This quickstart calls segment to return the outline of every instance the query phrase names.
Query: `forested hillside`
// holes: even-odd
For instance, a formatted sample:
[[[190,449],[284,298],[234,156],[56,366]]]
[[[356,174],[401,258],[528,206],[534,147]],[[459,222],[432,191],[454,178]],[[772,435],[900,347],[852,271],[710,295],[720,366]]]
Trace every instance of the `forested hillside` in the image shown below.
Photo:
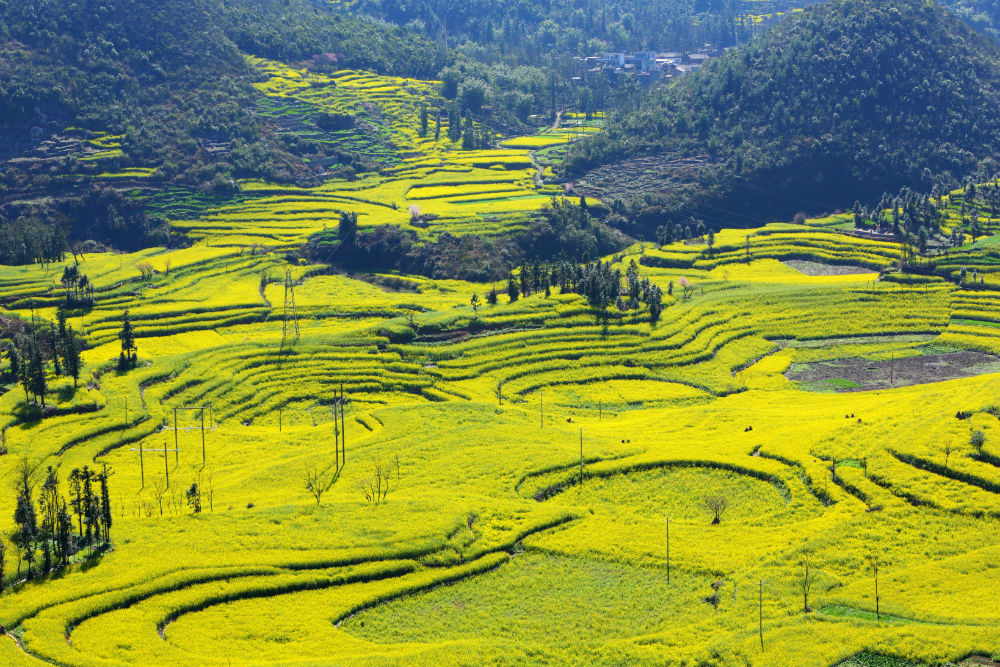
[[[418,2],[395,0],[350,0],[338,3],[343,7],[377,16],[399,24],[408,24],[457,48],[470,41],[480,47],[468,50],[508,64],[547,64],[547,56],[554,52],[569,56],[590,54],[598,51],[653,48],[663,50],[697,48],[707,41],[724,47],[744,38],[752,27],[735,19],[742,17],[751,4],[737,0],[578,0],[574,2],[543,0],[524,2],[513,0],[473,0],[457,3],[447,0],[425,0]]]
[[[172,186],[224,196],[234,193],[234,178],[259,177],[285,182],[310,178],[309,156],[354,164],[357,158],[317,143],[279,135],[273,122],[259,113],[253,82],[262,79],[243,54],[295,61],[310,60],[317,67],[357,67],[387,73],[431,77],[448,63],[443,48],[404,29],[373,21],[339,15],[302,0],[163,0],[155,3],[135,0],[0,2],[0,217],[19,222],[22,237],[39,246],[57,223],[65,236],[108,241],[113,238],[119,248],[166,242],[166,230],[141,201],[123,196],[118,185],[129,181],[95,182],[93,177],[108,170],[126,174],[148,194]]]
[[[1000,140],[1000,53],[995,42],[969,29],[951,13],[926,3],[907,0],[893,3],[837,0],[807,9],[671,87],[658,88],[635,112],[625,114],[604,133],[579,142],[566,160],[566,174],[581,179],[581,190],[610,198],[630,198],[629,188],[660,193],[635,202],[632,212],[645,220],[647,230],[673,217],[693,215],[713,225],[751,224],[758,220],[789,219],[798,211],[817,212],[847,207],[856,199],[876,201],[883,193],[908,185],[928,190],[939,180],[949,181],[980,171],[993,172]]]

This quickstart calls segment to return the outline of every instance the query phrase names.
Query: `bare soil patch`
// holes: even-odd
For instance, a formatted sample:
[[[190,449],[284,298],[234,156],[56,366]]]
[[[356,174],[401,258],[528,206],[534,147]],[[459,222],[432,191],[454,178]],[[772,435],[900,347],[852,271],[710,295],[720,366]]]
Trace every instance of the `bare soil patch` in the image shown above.
[[[1000,357],[972,350],[923,355],[891,360],[873,360],[856,357],[804,364],[794,364],[786,374],[787,379],[801,383],[801,388],[813,391],[863,391],[928,383],[1000,372]]]
[[[782,263],[796,270],[805,275],[814,276],[851,275],[870,273],[875,273],[872,269],[859,266],[845,265],[833,265],[817,262],[805,260],[783,260]]]

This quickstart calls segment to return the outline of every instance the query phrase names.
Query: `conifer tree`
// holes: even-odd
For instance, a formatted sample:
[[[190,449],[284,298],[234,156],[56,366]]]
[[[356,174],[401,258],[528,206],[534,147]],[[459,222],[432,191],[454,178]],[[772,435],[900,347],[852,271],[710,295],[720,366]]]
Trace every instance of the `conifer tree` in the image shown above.
[[[92,482],[94,481],[94,476],[92,471],[85,465],[81,473],[82,489],[83,518],[85,527],[85,537],[88,547],[92,549],[95,536],[95,532],[99,534],[99,503],[93,492]]]
[[[62,373],[62,368],[60,362],[60,343],[57,337],[57,332],[55,328],[49,329],[49,343],[53,353],[53,367],[54,373],[58,378]]]
[[[42,485],[39,503],[41,514],[41,525],[40,538],[45,541],[45,545],[49,548],[49,555],[50,559],[46,564],[45,571],[50,570],[52,565],[51,556],[53,551],[58,559],[57,528],[57,520],[60,501],[58,490],[58,481],[56,472],[50,465],[47,470],[46,477]]]
[[[123,315],[122,327],[118,335],[121,342],[122,351],[120,356],[119,367],[122,370],[135,366],[136,358],[136,346],[134,336],[134,330],[129,318],[129,312],[126,308]]]
[[[19,355],[16,348],[12,347],[7,351],[9,359],[11,375],[15,378],[20,378],[19,364]]]
[[[38,533],[37,517],[32,499],[31,466],[25,458],[18,463],[15,487],[17,496],[14,520],[17,527],[15,534],[15,545],[21,549],[23,559],[28,563],[28,578],[32,577],[32,567],[35,561],[35,545]]]
[[[77,387],[78,380],[80,373],[80,351],[74,333],[72,326],[70,326],[64,339],[63,346],[63,350],[66,373],[74,379],[74,388]]]
[[[84,512],[83,507],[82,482],[82,472],[75,467],[71,472],[68,477],[71,498],[70,502],[74,513],[78,519],[78,535],[83,536],[82,520]]]
[[[476,142],[475,131],[471,115],[466,115],[462,141],[462,146],[463,150],[471,150],[475,148]]]
[[[103,539],[105,543],[110,542],[110,530],[112,523],[112,516],[109,489],[108,482],[110,474],[107,464],[104,464],[102,471],[98,476],[100,483],[101,498],[100,501],[100,524],[103,531]]]
[[[25,393],[25,397],[26,403],[30,398],[30,391],[31,385],[30,381],[29,364],[25,358],[25,352],[22,350],[16,350],[15,353],[18,356],[19,360],[17,364],[18,368],[17,374],[18,380],[22,387]]]
[[[61,561],[63,565],[67,565],[71,554],[71,538],[72,520],[65,500],[62,500],[57,517],[57,541],[59,545],[59,552],[61,556]]]
[[[31,353],[31,359],[28,370],[28,388],[32,394],[36,397],[36,401],[40,400],[43,409],[45,406],[45,396],[47,392],[47,382],[44,364],[40,347],[35,343]]]
[[[509,302],[513,303],[518,299],[520,292],[517,281],[516,280],[511,272],[508,277],[507,286],[507,293],[509,298]]]

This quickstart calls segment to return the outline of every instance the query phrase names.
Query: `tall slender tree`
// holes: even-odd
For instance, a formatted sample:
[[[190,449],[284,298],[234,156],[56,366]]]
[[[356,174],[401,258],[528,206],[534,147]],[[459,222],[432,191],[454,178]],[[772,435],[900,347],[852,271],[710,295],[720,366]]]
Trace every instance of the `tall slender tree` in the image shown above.
[[[85,538],[88,547],[92,549],[95,539],[95,532],[99,538],[99,503],[93,491],[93,483],[95,476],[88,466],[84,466],[81,474],[82,488],[82,501],[84,512],[83,518],[85,529]]]
[[[15,485],[16,493],[16,507],[14,515],[14,520],[17,527],[14,538],[15,544],[20,549],[22,559],[27,562],[28,572],[28,578],[32,577],[32,567],[35,561],[36,542],[38,535],[37,517],[32,497],[33,485],[31,479],[31,467],[27,459],[23,459],[17,464]]]
[[[39,400],[43,409],[45,406],[45,398],[47,391],[47,383],[45,367],[40,346],[36,343],[32,345],[31,358],[28,371],[28,388],[35,397],[37,402]]]
[[[76,340],[72,326],[69,326],[63,342],[63,350],[66,374],[73,378],[75,388],[77,387],[80,371],[80,354],[79,345]]]
[[[82,521],[84,512],[83,507],[82,482],[82,473],[80,469],[74,468],[70,473],[68,477],[71,498],[70,500],[72,509],[78,520],[78,535],[82,537],[83,533]]]
[[[99,513],[100,525],[103,532],[103,539],[105,543],[110,543],[110,530],[112,523],[112,515],[108,482],[111,474],[107,465],[108,464],[104,464],[101,472],[98,477],[100,484],[100,491],[101,495]]]
[[[124,370],[130,367],[134,368],[136,360],[136,347],[133,327],[131,323],[128,308],[123,313],[122,327],[118,335],[121,342],[121,353],[119,363],[120,370]]]

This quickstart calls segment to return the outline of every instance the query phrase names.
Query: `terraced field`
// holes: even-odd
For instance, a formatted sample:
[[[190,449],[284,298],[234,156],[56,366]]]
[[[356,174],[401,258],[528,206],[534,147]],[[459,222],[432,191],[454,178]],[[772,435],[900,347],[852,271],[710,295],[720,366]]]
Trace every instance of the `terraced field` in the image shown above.
[[[440,215],[420,233],[504,233],[550,194],[536,189],[529,148],[546,144],[555,132],[492,151],[467,151],[405,131],[430,87],[353,73],[316,81],[264,62],[271,77],[260,86],[276,104],[345,109],[379,98],[386,145],[413,147],[414,155],[376,175],[306,190],[245,182],[245,200],[176,226],[199,240],[191,249],[85,255],[80,265],[95,287],[95,307],[68,317],[88,343],[78,390],[68,378],[49,375],[51,411],[41,420],[25,421],[25,395],[15,383],[1,396],[5,478],[25,456],[39,475],[53,465],[63,487],[72,469],[107,464],[112,469],[113,549],[46,577],[23,582],[10,541],[13,493],[0,493],[0,522],[8,548],[7,589],[0,596],[0,664],[85,666],[290,665],[833,665],[862,652],[933,664],[1000,652],[997,571],[1000,567],[1000,431],[997,374],[852,392],[849,378],[827,378],[822,385],[788,379],[799,365],[906,358],[914,366],[960,350],[1000,351],[989,249],[970,248],[986,278],[981,287],[884,271],[902,257],[898,245],[846,236],[830,220],[720,232],[713,244],[636,245],[609,260],[622,271],[632,263],[665,293],[663,316],[652,326],[646,309],[597,312],[583,296],[559,290],[472,307],[493,286],[395,275],[398,291],[312,266],[286,266],[281,253],[346,210],[362,213],[361,224],[408,224],[410,203]],[[0,299],[9,315],[55,321],[63,265],[0,268]],[[127,308],[136,329],[139,368],[116,371],[121,313]],[[340,471],[319,503],[305,488],[310,470]],[[286,328],[285,269],[291,269],[299,336]],[[194,513],[184,494],[197,483],[203,511]],[[707,499],[723,498],[728,506],[715,524]],[[342,423],[333,415],[341,390],[347,398]],[[811,566],[807,598],[802,594],[805,561]],[[372,499],[375,479],[389,491]],[[871,564],[879,562],[878,599]]]
[[[297,70],[276,62],[251,59],[268,79],[257,84],[264,112],[299,137],[327,143],[364,156],[380,164],[380,171],[349,181],[334,179],[311,189],[253,181],[240,182],[242,199],[190,220],[175,220],[172,226],[207,245],[225,247],[265,246],[273,249],[298,245],[310,234],[336,224],[341,211],[357,212],[361,227],[391,224],[414,229],[422,238],[435,239],[445,232],[454,235],[502,235],[525,228],[528,215],[562,192],[562,188],[544,184],[531,152],[561,147],[596,128],[596,123],[567,119],[568,126],[533,137],[514,138],[494,149],[462,150],[442,132],[436,140],[435,124],[448,122],[432,117],[427,134],[422,137],[418,121],[421,108],[433,110],[447,106],[435,83],[346,70],[326,75]],[[323,130],[322,115],[350,115],[354,120],[351,128]]]

